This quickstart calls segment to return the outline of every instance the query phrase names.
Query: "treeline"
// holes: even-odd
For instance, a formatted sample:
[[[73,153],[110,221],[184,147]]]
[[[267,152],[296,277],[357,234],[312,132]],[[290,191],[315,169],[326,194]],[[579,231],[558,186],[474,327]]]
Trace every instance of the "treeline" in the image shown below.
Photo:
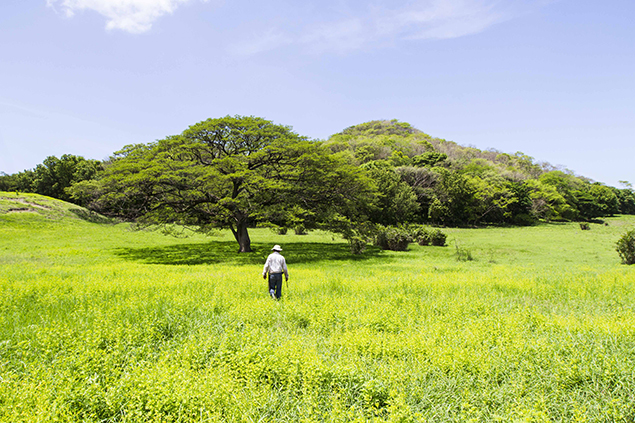
[[[91,180],[97,177],[99,172],[103,170],[103,165],[100,161],[87,159],[80,156],[66,154],[58,158],[54,156],[50,156],[31,170],[27,170],[9,175],[0,172],[0,191],[9,191],[35,193],[71,202],[78,202],[71,194],[70,188],[78,182]]]
[[[578,176],[567,170],[557,169],[547,163],[538,163],[523,153],[508,154],[493,150],[484,151],[430,136],[414,128],[406,122],[392,121],[373,121],[350,127],[324,141],[314,141],[360,170],[374,183],[375,206],[364,210],[370,222],[385,225],[398,225],[420,223],[445,226],[504,225],[529,225],[539,221],[586,221],[616,214],[635,214],[635,194],[631,188],[618,189]],[[116,154],[105,162],[69,155],[48,157],[34,169],[10,175],[0,174],[0,190],[38,193],[89,207],[99,205],[99,212],[116,215],[116,211],[108,210],[104,202],[95,202],[95,195],[89,191],[96,185],[85,182],[102,179],[106,169],[122,158],[122,154]],[[301,218],[294,216],[295,221],[301,222]]]

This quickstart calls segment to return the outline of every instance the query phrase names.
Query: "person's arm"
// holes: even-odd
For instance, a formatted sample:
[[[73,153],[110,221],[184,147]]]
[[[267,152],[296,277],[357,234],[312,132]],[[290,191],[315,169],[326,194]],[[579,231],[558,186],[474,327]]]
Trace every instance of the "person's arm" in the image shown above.
[[[286,281],[288,281],[289,277],[288,271],[286,263],[286,260],[283,260],[283,270],[285,277]]]
[[[266,276],[269,269],[269,257],[268,257],[264,265],[263,270],[263,279],[266,279],[267,276]]]

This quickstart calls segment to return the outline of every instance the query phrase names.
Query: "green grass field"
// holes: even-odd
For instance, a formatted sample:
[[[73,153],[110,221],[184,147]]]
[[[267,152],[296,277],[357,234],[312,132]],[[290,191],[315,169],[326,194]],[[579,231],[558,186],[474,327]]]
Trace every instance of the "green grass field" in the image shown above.
[[[345,242],[327,233],[280,236],[265,228],[251,231],[255,253],[239,255],[231,234],[177,238],[146,231],[132,231],[127,224],[112,224],[72,205],[36,195],[0,193],[0,421],[12,422],[338,422],[351,421],[428,422],[466,421],[540,422],[544,421],[635,422],[635,267],[621,265],[614,244],[626,230],[635,227],[635,216],[613,217],[582,232],[577,223],[553,224],[522,228],[448,229],[448,247],[411,246],[408,252],[387,252],[372,248],[361,256],[351,256]],[[283,246],[292,278],[279,303],[270,299],[261,272],[265,257],[274,243]],[[474,261],[457,261],[456,246],[471,251]]]

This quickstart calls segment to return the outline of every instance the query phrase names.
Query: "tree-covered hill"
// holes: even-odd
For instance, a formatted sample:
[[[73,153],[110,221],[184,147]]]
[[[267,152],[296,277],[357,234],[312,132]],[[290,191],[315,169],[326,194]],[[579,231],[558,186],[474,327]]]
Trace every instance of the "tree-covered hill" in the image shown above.
[[[520,152],[511,154],[462,146],[454,142],[432,137],[404,122],[383,120],[373,121],[350,127],[328,139],[325,143],[335,152],[346,152],[357,165],[367,169],[379,187],[382,213],[375,218],[385,224],[403,223],[410,220],[451,226],[489,224],[530,224],[538,220],[588,220],[620,213],[635,214],[635,197],[631,189],[617,189],[574,174],[572,171],[559,169],[547,163],[538,163],[531,157]]]
[[[168,137],[160,142],[126,147],[103,163],[68,154],[59,158],[50,156],[34,169],[10,175],[0,174],[0,191],[33,192],[73,202],[111,216],[125,215],[130,218],[129,210],[117,209],[119,203],[141,207],[139,216],[152,212],[162,220],[172,220],[175,210],[182,210],[180,220],[217,225],[241,217],[244,224],[250,226],[266,223],[281,226],[293,225],[311,227],[344,212],[344,231],[352,217],[372,223],[387,225],[421,223],[448,226],[467,226],[491,224],[529,225],[538,221],[591,220],[617,214],[635,214],[635,195],[632,188],[614,188],[542,162],[520,152],[511,154],[493,150],[482,150],[431,136],[407,123],[396,120],[376,120],[349,127],[323,141],[309,141],[279,124],[289,141],[278,141],[271,145],[261,142],[272,122],[252,117],[229,117],[213,120],[221,123],[217,132],[206,132],[201,140],[190,140],[191,127],[182,134]],[[237,151],[229,155],[224,146],[215,153],[221,139],[228,136],[230,125],[226,122],[249,123],[243,139],[221,141]],[[122,179],[114,174],[123,168],[131,185],[113,187],[113,182]],[[353,199],[353,193],[336,189],[338,185],[365,192],[363,202]],[[253,210],[247,215],[237,204],[239,193]],[[243,151],[234,144],[254,141],[257,148]],[[104,201],[106,191],[109,199],[125,197],[127,202]],[[335,205],[333,193],[339,193],[337,214],[330,205]],[[266,163],[256,160],[259,156],[273,158]],[[253,186],[243,192],[242,188],[248,179]],[[175,149],[162,151],[158,148],[169,144]],[[194,176],[196,162],[202,172]],[[183,168],[176,173],[166,172],[176,167]],[[205,219],[195,219],[192,210],[196,212]],[[211,196],[210,186],[219,192]],[[170,195],[170,203],[165,201],[165,195]]]

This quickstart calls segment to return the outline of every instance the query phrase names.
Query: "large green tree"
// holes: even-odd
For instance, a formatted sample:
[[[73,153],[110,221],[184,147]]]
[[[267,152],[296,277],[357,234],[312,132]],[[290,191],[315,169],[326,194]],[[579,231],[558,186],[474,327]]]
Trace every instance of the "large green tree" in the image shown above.
[[[345,156],[334,154],[320,143],[307,140],[292,131],[290,127],[276,124],[258,117],[228,116],[222,118],[210,119],[191,126],[180,135],[168,137],[149,145],[132,146],[121,152],[107,165],[104,176],[97,187],[91,187],[99,193],[93,205],[100,211],[146,222],[150,224],[178,224],[192,226],[204,231],[213,228],[226,228],[231,230],[239,246],[239,252],[251,252],[251,244],[248,229],[259,223],[269,223],[284,226],[300,223],[306,227],[328,227],[328,221],[364,221],[364,211],[374,198],[373,185],[362,170],[348,163]]]

